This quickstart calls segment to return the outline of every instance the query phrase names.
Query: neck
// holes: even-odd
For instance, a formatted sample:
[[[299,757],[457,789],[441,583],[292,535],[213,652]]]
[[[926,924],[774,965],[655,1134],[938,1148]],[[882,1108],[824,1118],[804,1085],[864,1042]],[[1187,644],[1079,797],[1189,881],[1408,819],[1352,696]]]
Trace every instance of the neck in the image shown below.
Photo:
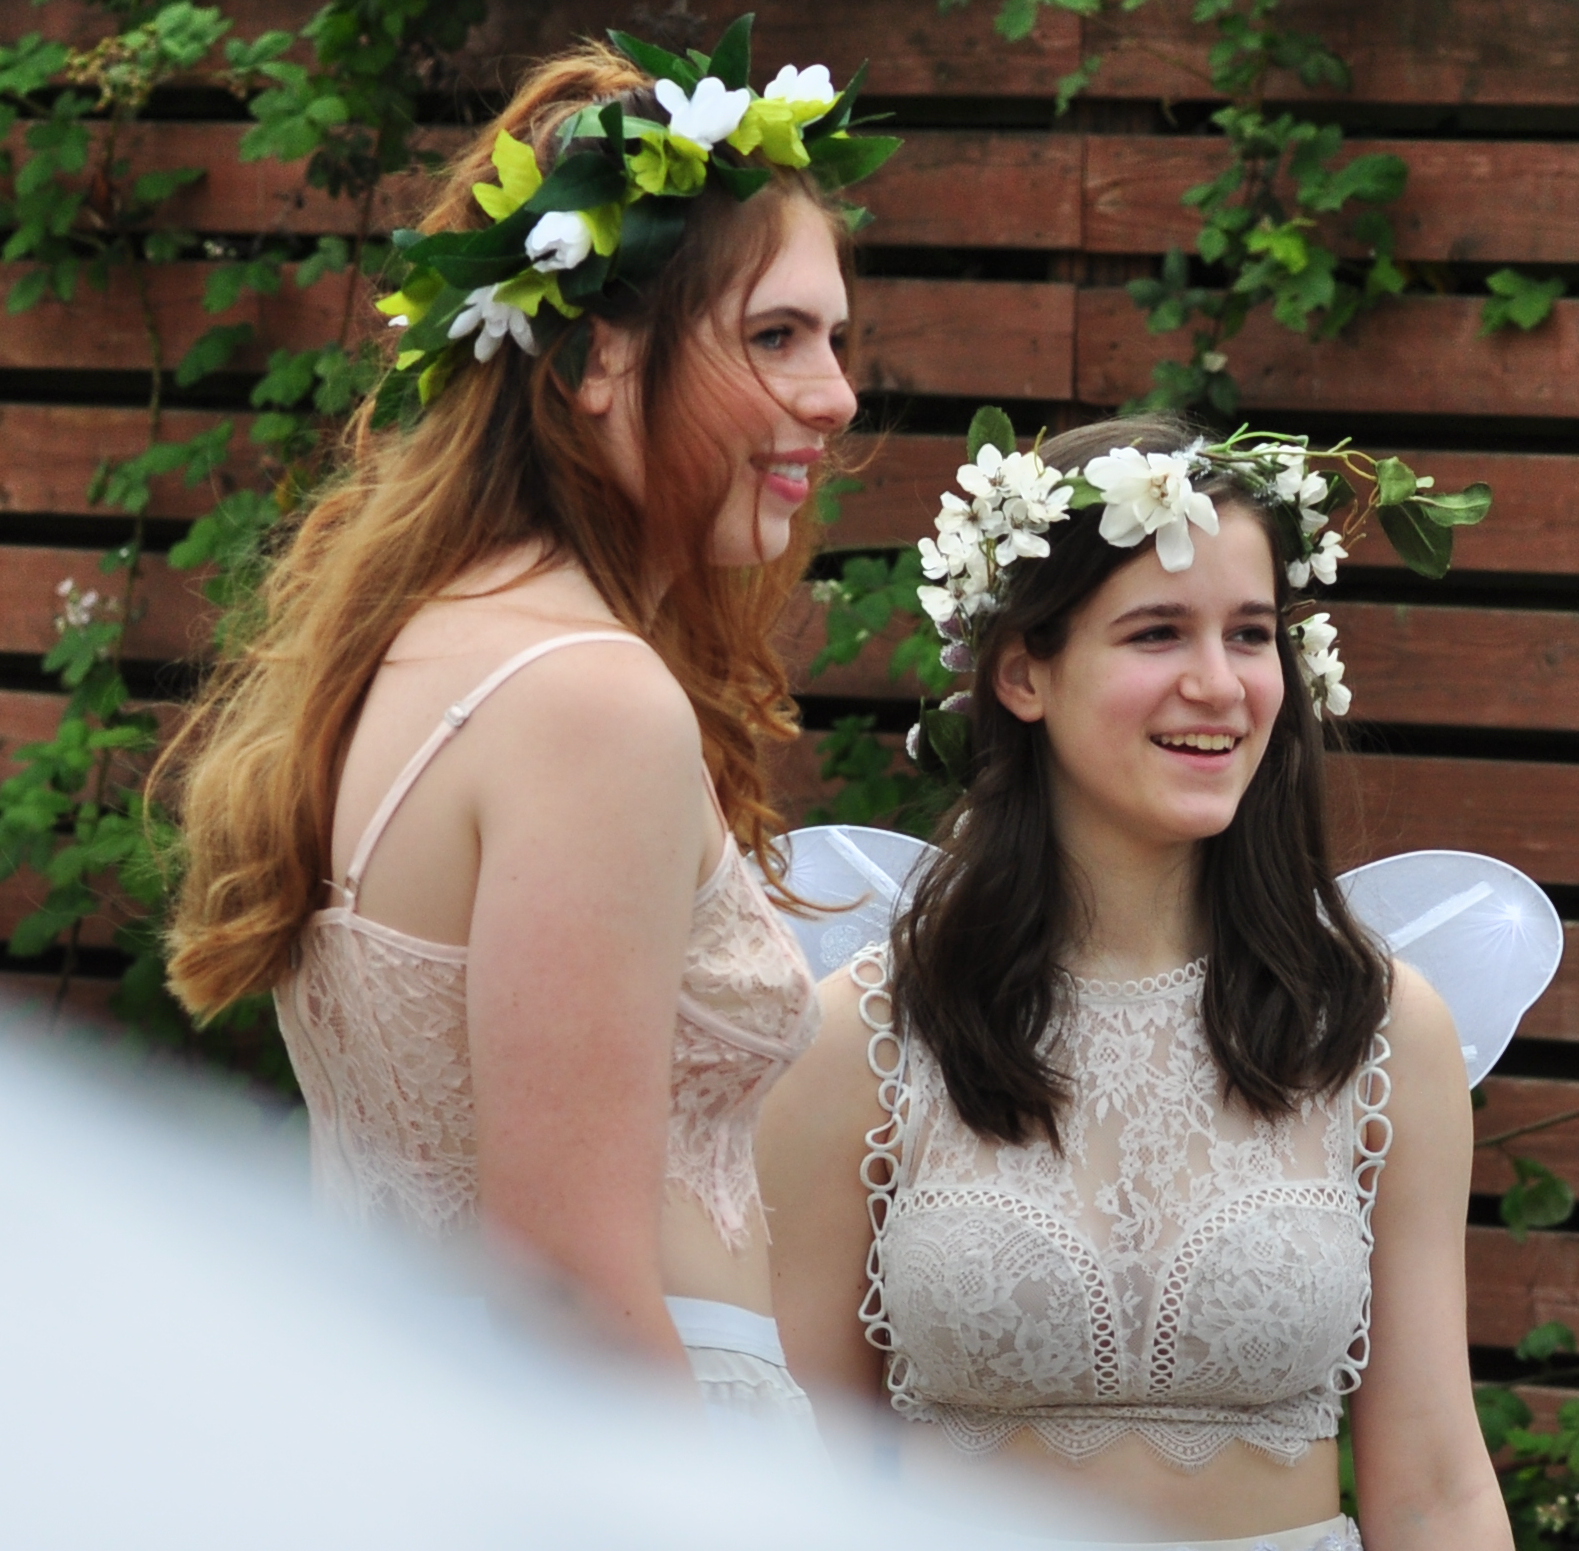
[[[1087,931],[1067,951],[1069,969],[1088,978],[1139,979],[1176,969],[1198,957],[1205,948],[1205,931],[1198,902],[1200,850],[1198,842],[1158,846],[1112,828],[1067,823],[1059,825],[1061,841],[1086,905]]]

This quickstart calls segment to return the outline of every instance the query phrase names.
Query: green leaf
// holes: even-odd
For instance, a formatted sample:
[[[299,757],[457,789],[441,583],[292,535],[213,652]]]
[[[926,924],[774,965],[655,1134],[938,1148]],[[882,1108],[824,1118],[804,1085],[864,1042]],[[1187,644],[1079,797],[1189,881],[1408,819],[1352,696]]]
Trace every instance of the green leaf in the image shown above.
[[[1574,1208],[1574,1193],[1569,1185],[1545,1165],[1532,1158],[1521,1157],[1513,1159],[1517,1182],[1502,1197],[1500,1213],[1515,1240],[1522,1241],[1530,1229],[1554,1227],[1566,1221]]]
[[[43,298],[49,286],[50,270],[46,267],[40,267],[29,271],[14,283],[7,297],[7,313],[14,315],[29,310]]]
[[[345,239],[337,236],[323,236],[318,239],[317,250],[298,266],[295,277],[298,288],[305,289],[313,285],[327,273],[342,273],[350,261],[350,248]]]
[[[237,351],[253,339],[253,327],[248,322],[234,325],[221,325],[211,329],[198,338],[178,365],[176,379],[179,386],[190,386],[226,365]]]
[[[618,278],[638,288],[652,279],[674,254],[684,234],[687,201],[676,197],[646,197],[626,207],[620,247],[617,251],[615,273]]]
[[[1534,1419],[1530,1408],[1512,1390],[1494,1386],[1476,1386],[1474,1393],[1475,1409],[1487,1450],[1494,1453],[1506,1446],[1511,1431],[1528,1425]]]
[[[1103,60],[1102,55],[1092,55],[1085,58],[1076,70],[1058,78],[1055,82],[1055,117],[1062,117],[1067,113],[1075,98],[1090,88],[1098,76]]]
[[[736,90],[748,86],[751,67],[751,34],[755,13],[745,13],[734,20],[723,33],[710,58],[708,73],[720,79],[727,89]]]
[[[866,487],[861,480],[845,476],[840,476],[821,482],[816,491],[816,513],[819,524],[825,527],[834,525],[842,517],[842,497],[863,491]]]
[[[1376,476],[1379,502],[1384,506],[1395,505],[1414,496],[1418,487],[1418,479],[1414,472],[1397,457],[1388,457],[1377,463]]]
[[[1532,1329],[1515,1347],[1515,1354],[1520,1360],[1544,1362],[1561,1353],[1576,1353],[1576,1339],[1573,1330],[1563,1322],[1553,1320]]]
[[[967,457],[973,463],[983,447],[990,444],[1006,456],[1016,450],[1017,443],[1011,420],[1002,408],[995,406],[982,406],[974,413],[967,435]]]
[[[158,204],[169,198],[182,187],[195,182],[206,176],[206,168],[185,167],[152,171],[138,178],[133,187],[133,200],[140,204]]]
[[[702,75],[693,64],[656,45],[649,44],[626,33],[611,29],[607,34],[615,47],[646,73],[657,79],[668,79],[677,83],[689,94],[693,93]]]
[[[1451,561],[1453,537],[1450,529],[1446,529],[1428,519],[1414,502],[1406,502],[1400,505],[1380,507],[1379,516],[1384,532],[1400,557],[1412,570],[1433,580],[1440,580],[1448,571]]]
[[[1415,496],[1414,503],[1420,506],[1431,519],[1444,527],[1471,526],[1480,523],[1488,515],[1492,502],[1492,492],[1489,485],[1477,481],[1458,493],[1422,491]]]
[[[868,177],[888,161],[903,144],[901,138],[890,136],[863,136],[846,138],[829,136],[810,142],[807,147],[811,169],[825,187],[836,189],[846,187]]]
[[[743,168],[733,167],[719,160],[712,160],[708,169],[738,202],[743,202],[752,197],[770,182],[773,175],[767,168]]]
[[[926,773],[943,775],[956,786],[963,787],[970,776],[972,732],[971,719],[962,713],[937,709],[925,709],[920,716],[922,735],[918,741],[919,767]]]
[[[1565,294],[1566,286],[1562,279],[1555,277],[1545,280],[1538,280],[1506,267],[1488,277],[1487,287],[1494,294],[1483,306],[1480,333],[1485,335],[1511,323],[1526,331],[1533,329],[1549,316],[1557,299]]]

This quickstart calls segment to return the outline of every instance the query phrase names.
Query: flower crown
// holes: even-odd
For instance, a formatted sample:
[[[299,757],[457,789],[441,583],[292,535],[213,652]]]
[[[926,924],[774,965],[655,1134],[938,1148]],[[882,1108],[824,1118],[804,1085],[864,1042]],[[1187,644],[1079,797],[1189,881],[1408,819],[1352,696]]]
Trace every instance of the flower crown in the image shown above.
[[[1020,453],[1009,417],[991,405],[978,411],[968,431],[968,461],[955,476],[967,499],[946,491],[935,524],[938,537],[919,540],[922,571],[934,584],[917,588],[918,600],[944,639],[942,663],[953,672],[972,671],[983,624],[1004,605],[1005,575],[1016,561],[1050,556],[1046,531],[1078,510],[1103,505],[1099,534],[1115,547],[1132,548],[1154,535],[1159,562],[1169,573],[1189,569],[1195,555],[1191,527],[1216,534],[1219,520],[1212,500],[1194,482],[1226,478],[1271,514],[1279,531],[1288,581],[1295,590],[1335,583],[1337,564],[1362,537],[1373,512],[1404,563],[1427,578],[1440,579],[1450,566],[1454,528],[1482,522],[1491,507],[1491,488],[1480,482],[1455,493],[1441,493],[1396,457],[1377,460],[1341,442],[1329,449],[1311,449],[1308,438],[1239,429],[1220,443],[1198,439],[1176,452],[1147,453],[1122,445],[1068,472],[1046,465],[1038,449]],[[1351,701],[1329,614],[1310,612],[1288,623],[1317,715],[1344,716]],[[938,710],[925,710],[906,743],[911,757],[961,780],[968,735],[962,713],[970,698],[967,693],[950,696]],[[1311,603],[1306,596],[1289,605],[1294,610]]]
[[[760,96],[749,85],[752,14],[732,22],[709,57],[693,50],[686,58],[614,30],[608,35],[619,50],[655,79],[654,95],[669,121],[665,124],[627,113],[619,100],[576,112],[560,131],[558,159],[545,177],[531,146],[500,130],[491,156],[500,182],[474,184],[472,194],[495,224],[485,230],[431,234],[401,230],[392,239],[411,268],[400,290],[375,305],[406,332],[395,368],[380,388],[374,426],[414,417],[441,389],[469,349],[478,361],[490,360],[508,334],[522,350],[534,354],[571,332],[559,360],[568,380],[579,382],[591,336],[584,315],[593,299],[647,284],[672,257],[684,233],[685,204],[712,181],[743,202],[772,180],[771,170],[746,162],[755,153],[773,165],[809,169],[827,189],[840,189],[874,173],[902,143],[892,136],[850,136],[852,110],[867,73],[864,64],[843,92],[835,90],[826,66],[784,67]],[[866,224],[866,211],[845,206],[852,228]]]

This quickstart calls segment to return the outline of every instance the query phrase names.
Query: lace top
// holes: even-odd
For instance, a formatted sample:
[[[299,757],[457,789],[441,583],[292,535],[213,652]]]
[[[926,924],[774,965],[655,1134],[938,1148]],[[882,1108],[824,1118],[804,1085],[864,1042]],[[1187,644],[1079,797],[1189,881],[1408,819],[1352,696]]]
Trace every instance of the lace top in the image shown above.
[[[1028,1426],[1057,1454],[1079,1463],[1127,1434],[1139,1434],[1172,1466],[1197,1470],[1236,1438],[1288,1464],[1337,1431],[1341,1395],[1357,1387],[1368,1357],[1370,1213],[1390,1137],[1386,1038],[1378,1032],[1363,1070],[1331,1100],[1308,1099],[1289,1117],[1267,1121],[1224,1101],[1199,1014],[1205,960],[1141,983],[1075,982],[1076,1006],[1058,1062],[1072,1077],[1073,1100],[1060,1120],[1061,1154],[1042,1140],[1015,1146],[971,1131],[950,1103],[938,1063],[921,1042],[894,1033],[884,948],[867,948],[852,964],[888,1124],[873,1131],[863,1177],[872,1196],[871,1287],[862,1312],[870,1342],[889,1352],[886,1377],[894,1408],[906,1418],[936,1423],[959,1450],[984,1454]]]
[[[303,930],[290,971],[274,992],[281,1029],[309,1110],[315,1193],[335,1210],[359,1222],[387,1217],[425,1234],[447,1235],[473,1222],[477,1192],[475,1122],[467,1033],[466,949],[416,938],[358,914],[355,896],[375,843],[421,771],[496,686],[547,651],[591,640],[645,643],[623,631],[560,636],[513,658],[455,707],[394,784],[358,845],[343,886],[347,905],[315,912]],[[744,1242],[760,1207],[752,1143],[762,1099],[775,1079],[809,1044],[816,1031],[815,987],[806,960],[730,836],[717,867],[694,897],[691,933],[675,1024],[667,1167],[669,1185],[697,1197],[726,1244]]]

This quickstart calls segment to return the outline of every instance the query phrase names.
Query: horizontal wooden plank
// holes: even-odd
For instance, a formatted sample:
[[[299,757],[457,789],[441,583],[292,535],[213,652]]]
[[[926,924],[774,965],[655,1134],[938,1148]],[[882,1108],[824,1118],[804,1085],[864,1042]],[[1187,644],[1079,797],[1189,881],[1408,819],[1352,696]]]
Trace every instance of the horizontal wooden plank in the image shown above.
[[[0,436],[7,450],[0,472],[0,536],[5,533],[4,513],[93,515],[125,520],[120,509],[88,504],[88,488],[102,460],[123,461],[139,455],[148,445],[148,415],[142,410],[93,406],[0,404]],[[162,415],[161,441],[186,441],[228,418],[235,422],[231,462],[196,487],[187,486],[179,473],[154,480],[147,516],[159,518],[195,518],[211,510],[221,494],[257,477],[263,450],[247,440],[254,415],[225,416],[208,411],[168,409]]]
[[[1566,1404],[1579,1399],[1579,1391],[1553,1387],[1530,1385],[1512,1386],[1513,1390],[1530,1408],[1533,1414],[1532,1427],[1539,1430],[1556,1431],[1558,1410]]]
[[[1398,154],[1409,167],[1408,185],[1402,199],[1385,209],[1396,230],[1398,257],[1404,260],[1552,264],[1571,262],[1575,224],[1579,221],[1579,144],[1512,141],[1355,140],[1350,154]],[[1197,212],[1178,203],[1184,190],[1214,178],[1230,161],[1225,142],[1208,137],[1096,135],[1085,138],[1083,246],[1088,252],[1157,254],[1176,246],[1192,252],[1200,223]],[[1004,199],[1003,220],[1013,223],[1021,206]],[[948,150],[940,144],[930,154],[942,161]]]
[[[861,282],[854,306],[855,332],[851,377],[863,389],[906,392],[1064,399],[1072,394],[1075,291],[1070,285],[1008,282],[940,282],[875,278]]]
[[[1418,472],[1434,476],[1441,488],[1460,488],[1479,479],[1490,483],[1494,492],[1493,516],[1478,528],[1459,530],[1455,543],[1455,568],[1461,571],[1504,571],[1579,574],[1579,516],[1556,493],[1579,485],[1579,459],[1570,456],[1402,450],[1398,454]],[[857,548],[909,543],[932,531],[940,492],[954,488],[954,474],[963,458],[963,437],[894,436],[853,439],[850,455],[864,488],[844,498],[842,519],[826,533],[828,548]],[[1379,532],[1354,552],[1355,564],[1401,566]]]
[[[99,571],[99,552],[15,545],[0,551],[0,652],[46,653],[59,637],[54,622],[61,603],[54,590],[63,579],[74,579],[81,591],[97,590],[104,600],[121,597],[125,575],[105,576]],[[161,556],[146,557],[137,602],[142,614],[130,627],[126,641],[127,656],[133,660],[170,661],[188,657],[202,647],[204,623],[212,609],[200,595],[200,576],[172,570]]]
[[[1565,950],[1562,962],[1551,986],[1526,1014],[1518,1031],[1522,1037],[1561,1040],[1579,1040],[1579,923],[1565,923]]]
[[[1579,1109],[1579,1082],[1492,1076],[1483,1083],[1488,1103],[1475,1114],[1476,1137],[1483,1139]],[[1532,1157],[1579,1186],[1579,1117],[1545,1130],[1532,1132],[1498,1147],[1478,1147],[1475,1153],[1473,1188],[1476,1192],[1500,1194],[1516,1182],[1511,1157]]]
[[[1245,407],[1354,413],[1579,416],[1579,301],[1558,301],[1549,321],[1528,334],[1515,330],[1479,337],[1481,302],[1469,298],[1404,296],[1360,319],[1340,339],[1314,344],[1257,312],[1226,349],[1230,368],[1243,390]],[[1143,317],[1122,289],[1081,290],[1077,300],[1077,393],[1081,402],[1112,406],[1149,391],[1154,361],[1187,357],[1189,334],[1148,335]],[[978,340],[977,349],[989,359],[998,341],[989,335]],[[1002,333],[1014,327],[1005,315]]]
[[[46,882],[29,873],[23,873],[0,882],[0,943],[7,941],[18,922],[43,905],[49,890]],[[84,920],[79,941],[85,947],[108,947],[113,945],[115,929],[125,919],[122,915],[96,914]]]
[[[18,768],[11,755],[17,747],[30,743],[44,741],[52,737],[58,725],[65,703],[64,696],[7,690],[0,690],[0,783],[15,774]]]
[[[277,295],[263,298],[249,292],[235,307],[217,316],[204,312],[201,302],[212,265],[194,262],[153,266],[148,273],[149,296],[160,324],[167,368],[173,370],[196,339],[216,324],[252,323],[258,339],[232,359],[231,370],[261,371],[270,349],[318,346],[337,338],[350,289],[353,293],[352,317],[357,326],[370,326],[370,317],[355,303],[366,295],[366,285],[354,274],[330,276],[304,291],[295,285],[290,272]],[[69,305],[52,298],[8,320],[0,335],[0,369],[148,370],[152,359],[131,273],[123,268],[112,270],[107,292],[83,288]],[[0,288],[8,288],[27,266],[0,264]]]
[[[58,976],[15,969],[0,970],[0,1032],[47,1029],[55,1025],[54,1008],[58,987]],[[65,1025],[82,1024],[110,1027],[118,1023],[110,1009],[110,1002],[118,985],[118,981],[78,977],[69,985],[59,1020]]]
[[[1512,1348],[1535,1326],[1556,1319],[1579,1329],[1579,1234],[1536,1232],[1520,1245],[1501,1229],[1471,1226],[1467,1233],[1468,1311],[1469,1340],[1472,1345]]]
[[[1193,0],[1156,0],[1131,15],[1113,7],[1086,21],[1051,6],[1041,11],[1030,39],[1007,46],[991,28],[995,7],[987,0],[945,13],[914,0],[866,0],[859,6],[832,8],[799,0],[757,0],[756,73],[766,80],[783,62],[825,61],[842,80],[868,57],[872,64],[871,91],[890,95],[1051,97],[1054,82],[1089,53],[1101,53],[1105,65],[1093,92],[1102,97],[1187,99],[1211,96],[1207,52],[1217,36],[1214,28],[1190,25]],[[1409,103],[1572,104],[1579,75],[1579,22],[1567,0],[1405,0],[1383,7],[1357,0],[1290,0],[1278,17],[1286,26],[1324,38],[1354,69],[1354,100]],[[634,0],[550,0],[544,4],[493,6],[459,62],[464,84],[492,91],[509,90],[526,60],[617,23],[653,37],[656,14],[670,44],[712,45],[719,29],[719,13],[695,11],[661,12]],[[100,37],[114,25],[84,0],[58,0],[40,13],[23,0],[4,0],[0,15],[10,37],[36,29],[80,43]],[[231,0],[226,12],[241,37],[253,37],[267,28],[299,26],[313,13],[315,0]],[[1267,85],[1270,98],[1310,96],[1291,73],[1274,71]]]

